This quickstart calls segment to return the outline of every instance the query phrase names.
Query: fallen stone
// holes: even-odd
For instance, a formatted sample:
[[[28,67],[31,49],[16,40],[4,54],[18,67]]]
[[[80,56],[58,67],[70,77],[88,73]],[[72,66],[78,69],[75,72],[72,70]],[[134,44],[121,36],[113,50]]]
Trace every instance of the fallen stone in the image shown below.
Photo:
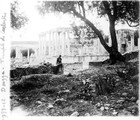
[[[22,67],[18,67],[14,69],[10,70],[10,77],[13,78],[19,78],[26,75],[37,74],[49,73],[53,73],[53,66],[50,64],[46,65],[44,65],[29,67],[31,66],[25,67],[26,66]]]
[[[114,116],[118,114],[118,112],[117,112],[114,110],[113,109],[112,115],[114,115]]]
[[[125,100],[125,98],[124,97],[120,97],[120,100]]]
[[[59,98],[61,99],[56,99],[54,102],[54,103],[60,101],[67,101],[63,98]]]
[[[46,97],[42,97],[41,100],[42,101],[44,102],[48,100],[47,99]]]
[[[120,100],[118,100],[117,103],[122,103],[126,100],[122,99]]]
[[[86,80],[82,80],[82,82],[85,86],[86,83]]]
[[[69,111],[73,112],[75,110],[71,107],[73,106],[68,107],[64,108],[65,113],[66,112],[71,112]]]
[[[110,104],[104,104],[104,106],[108,106],[109,108]]]
[[[137,99],[136,104],[139,104],[139,100],[138,101]]]
[[[13,117],[17,116],[17,115],[21,117],[26,116],[30,115],[29,114],[29,113],[22,104],[21,106],[15,107],[11,112],[11,116]]]
[[[54,107],[50,102],[47,107],[49,109],[53,108]]]
[[[117,80],[116,78],[116,82],[120,81],[119,77]]]
[[[129,93],[122,93],[122,96],[126,97],[128,94]]]
[[[78,116],[79,114],[77,111],[73,113],[69,116]]]
[[[102,111],[104,111],[105,108],[103,106],[99,109]]]
[[[63,92],[69,93],[71,91],[69,90],[64,90]]]
[[[124,110],[120,112],[119,111],[118,116],[128,116],[132,115],[131,112],[127,111],[128,110]]]
[[[90,82],[90,79],[86,79],[86,82]]]
[[[101,112],[96,112],[95,116],[102,116],[104,114]]]
[[[104,106],[105,110],[108,110],[110,108],[106,106],[105,108]]]
[[[90,116],[90,114],[88,113],[86,113],[85,116]]]
[[[40,101],[36,101],[37,104],[42,104],[42,102]]]
[[[132,101],[136,101],[136,97],[132,97],[131,100]]]
[[[129,106],[127,109],[130,111],[132,111],[132,109],[134,109],[138,107],[135,103],[133,106]]]
[[[53,105],[61,106],[65,107],[65,106],[67,103],[65,99],[64,98],[60,98],[60,99],[55,100]]]
[[[97,108],[101,107],[101,105],[102,104],[98,103],[96,105]]]
[[[79,100],[80,103],[83,103],[85,101],[83,100]]]
[[[64,91],[59,91],[58,94],[61,94],[70,93],[70,90],[62,90]]]
[[[110,108],[110,110],[113,110],[113,108]]]

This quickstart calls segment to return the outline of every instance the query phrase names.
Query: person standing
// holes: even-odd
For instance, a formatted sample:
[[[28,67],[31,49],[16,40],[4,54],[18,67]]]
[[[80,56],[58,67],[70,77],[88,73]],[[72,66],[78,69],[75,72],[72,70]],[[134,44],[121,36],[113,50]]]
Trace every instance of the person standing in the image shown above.
[[[58,56],[60,57],[58,57],[56,62],[57,68],[57,74],[58,72],[63,73],[63,68],[61,55]]]

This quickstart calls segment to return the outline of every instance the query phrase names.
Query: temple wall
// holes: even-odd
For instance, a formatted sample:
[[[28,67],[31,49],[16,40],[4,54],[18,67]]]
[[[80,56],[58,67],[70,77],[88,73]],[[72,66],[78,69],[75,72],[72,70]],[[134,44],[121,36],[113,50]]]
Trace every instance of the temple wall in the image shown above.
[[[62,55],[63,61],[65,63],[83,62],[98,61],[102,61],[108,58],[109,58],[108,54],[104,47],[101,44],[98,38],[93,38],[93,45],[89,46],[85,45],[83,46],[80,44],[74,43],[75,38],[71,35],[71,33],[70,29],[65,29],[65,28],[60,30],[60,29],[52,31],[41,33],[39,39],[40,42],[39,49],[40,62],[45,60],[47,63],[47,61],[52,63],[55,64],[56,60],[59,55]],[[117,30],[116,35],[117,35],[118,45],[118,50],[123,54],[126,52],[136,50],[138,49],[138,46],[135,46],[134,43],[134,31],[130,30],[126,30],[120,29],[122,30]],[[107,44],[110,45],[111,45],[111,41],[110,38]],[[129,38],[128,40],[127,35],[126,33],[128,33],[130,37]],[[126,48],[122,48],[126,46]],[[122,45],[125,44],[124,46]]]

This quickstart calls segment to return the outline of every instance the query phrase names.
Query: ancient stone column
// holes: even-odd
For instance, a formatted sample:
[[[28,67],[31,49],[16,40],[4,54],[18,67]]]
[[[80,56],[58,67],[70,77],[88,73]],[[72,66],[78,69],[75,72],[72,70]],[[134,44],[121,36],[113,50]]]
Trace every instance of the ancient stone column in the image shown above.
[[[52,32],[52,56],[56,55],[55,54],[55,49],[54,51],[55,45],[55,41],[54,32]]]
[[[44,46],[43,54],[44,52],[43,56],[46,56],[46,33],[44,33],[43,36],[43,48]]]
[[[29,47],[27,51],[27,56],[28,62],[30,62],[30,58],[29,49]]]
[[[54,48],[55,46],[54,50],[54,54],[56,57],[57,53],[57,33],[55,31],[54,36]]]
[[[37,53],[37,48],[35,48],[34,51],[34,55],[36,58],[38,54]]]
[[[68,57],[70,54],[70,40],[68,39],[70,39],[68,34],[69,34],[67,30],[65,37],[65,38],[67,42],[67,53],[66,53]]]
[[[56,31],[55,35],[56,33],[55,40],[56,38],[55,45],[55,55],[57,55],[58,49],[57,45],[58,47],[58,33]]]
[[[135,50],[134,49],[134,33],[131,37],[130,35],[131,39],[131,51]]]
[[[41,38],[39,33],[39,56],[41,53]]]
[[[49,32],[49,56],[51,56],[51,32]]]
[[[140,38],[138,38],[138,50],[140,50]]]
[[[62,33],[58,32],[58,55],[60,55],[61,51],[60,51],[61,39],[61,35],[60,34]]]
[[[66,33],[62,32],[62,38],[61,36],[62,42],[61,44],[62,46],[61,50],[62,48],[62,56],[64,56],[65,49],[64,51],[65,44],[65,40],[64,36],[66,36],[64,34]]]
[[[42,44],[43,46],[42,41],[43,43],[42,37],[42,32],[39,36],[39,54],[41,58],[43,55],[43,47]]]
[[[16,52],[16,58],[20,58],[21,56],[21,52],[19,48],[17,46],[15,50]]]

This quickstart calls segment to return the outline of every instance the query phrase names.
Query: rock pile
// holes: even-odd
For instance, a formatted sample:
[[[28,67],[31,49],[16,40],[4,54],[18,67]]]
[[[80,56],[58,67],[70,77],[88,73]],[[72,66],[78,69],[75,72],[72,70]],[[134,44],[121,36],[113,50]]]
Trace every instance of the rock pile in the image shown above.
[[[24,68],[23,67],[19,67],[15,69],[10,70],[10,77],[13,78],[22,78],[20,77],[32,74],[40,74],[49,73],[53,73],[54,66],[53,66],[50,64],[46,64],[44,65],[36,66],[32,67],[28,67]]]

